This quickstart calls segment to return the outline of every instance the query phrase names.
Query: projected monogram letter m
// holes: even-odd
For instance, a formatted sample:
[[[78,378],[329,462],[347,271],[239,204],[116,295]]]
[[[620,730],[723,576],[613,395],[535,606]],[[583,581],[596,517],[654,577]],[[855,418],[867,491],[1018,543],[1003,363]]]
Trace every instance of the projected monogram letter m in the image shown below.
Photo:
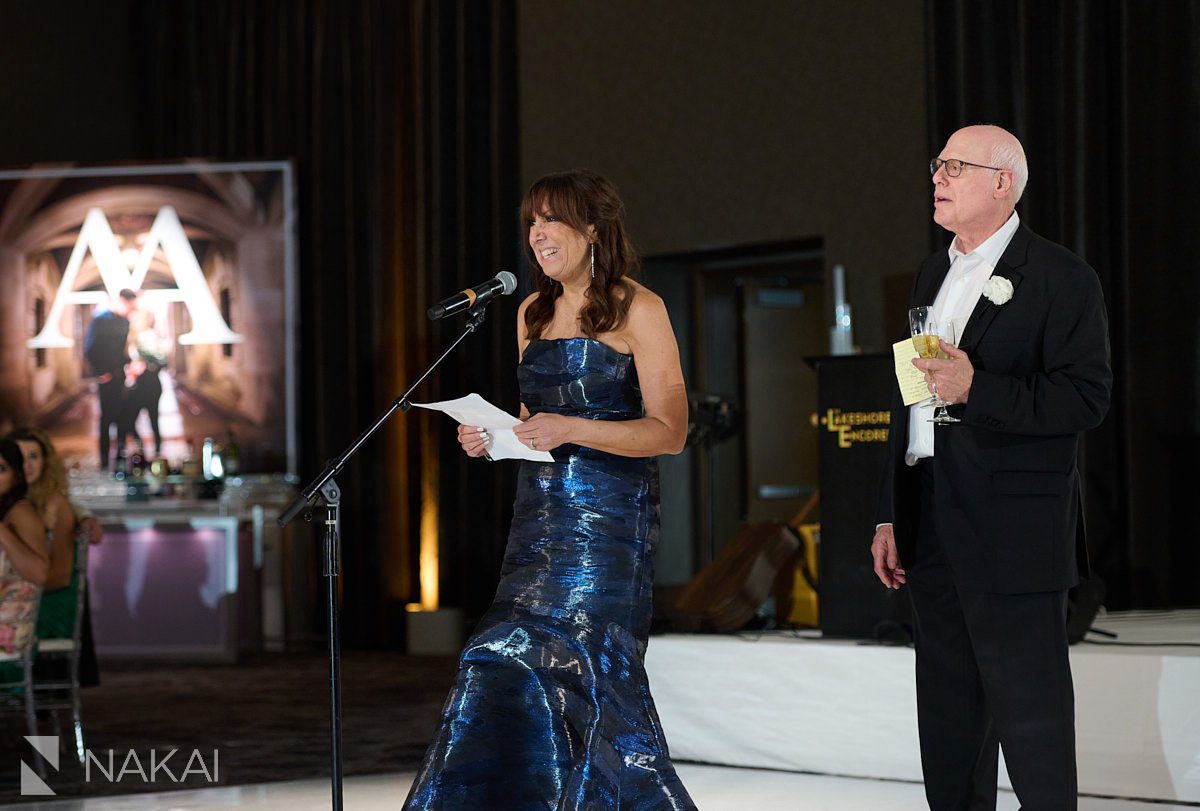
[[[146,292],[159,300],[180,301],[188,308],[193,330],[178,337],[179,344],[238,344],[244,338],[230,329],[221,314],[205,281],[202,270],[174,207],[164,206],[159,211],[133,268],[128,266],[104,213],[98,208],[92,208],[87,213],[44,326],[36,337],[27,341],[28,348],[63,348],[72,346],[74,341],[62,333],[59,325],[67,304],[98,304],[116,296],[124,288],[140,291],[160,244],[177,288],[157,289]],[[104,291],[74,290],[80,269],[90,247],[104,286]]]

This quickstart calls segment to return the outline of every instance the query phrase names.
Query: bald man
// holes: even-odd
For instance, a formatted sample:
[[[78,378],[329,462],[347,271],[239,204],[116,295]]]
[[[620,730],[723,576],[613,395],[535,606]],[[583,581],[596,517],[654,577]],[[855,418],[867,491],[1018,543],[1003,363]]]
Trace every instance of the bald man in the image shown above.
[[[894,391],[889,450],[872,550],[876,574],[887,588],[909,587],[914,612],[918,718],[927,800],[934,811],[996,808],[998,743],[1023,810],[1077,808],[1073,692],[1065,630],[1066,592],[1088,573],[1077,460],[1080,433],[1099,424],[1108,410],[1112,385],[1104,299],[1097,275],[1083,260],[1023,227],[1014,209],[1029,176],[1023,148],[1013,135],[995,126],[971,126],[955,132],[932,164],[934,221],[954,236],[949,247],[928,258],[917,272],[911,306],[931,305],[935,320],[956,322],[957,346],[941,342],[946,359],[914,360],[930,391],[952,404],[947,411],[959,422],[934,425],[932,407],[903,405],[898,388]]]

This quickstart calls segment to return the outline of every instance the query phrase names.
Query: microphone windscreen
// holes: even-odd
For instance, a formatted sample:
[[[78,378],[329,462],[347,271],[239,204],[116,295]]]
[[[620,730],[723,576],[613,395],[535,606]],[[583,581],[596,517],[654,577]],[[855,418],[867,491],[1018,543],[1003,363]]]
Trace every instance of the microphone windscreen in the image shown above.
[[[517,281],[515,276],[511,272],[505,271],[500,271],[495,277],[502,285],[502,295],[510,295],[517,289]]]

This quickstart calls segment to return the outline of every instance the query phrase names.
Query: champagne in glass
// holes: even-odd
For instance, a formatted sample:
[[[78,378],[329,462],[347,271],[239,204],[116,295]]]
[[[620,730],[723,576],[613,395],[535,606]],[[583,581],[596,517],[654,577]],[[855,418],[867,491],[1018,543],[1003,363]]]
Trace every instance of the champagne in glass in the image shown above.
[[[924,359],[930,359],[938,357],[939,353],[938,336],[929,334],[919,334],[912,337],[913,344],[919,356]]]
[[[910,334],[915,347],[921,358],[933,358],[937,355],[928,353],[932,351],[936,354],[937,348],[936,328],[932,316],[932,308],[927,306],[922,306],[909,309]]]
[[[915,349],[920,357],[926,359],[936,358],[939,349],[938,340],[938,328],[932,316],[932,307],[926,306],[910,308],[909,313],[910,332]],[[922,407],[928,407],[936,404],[936,399],[923,403]]]

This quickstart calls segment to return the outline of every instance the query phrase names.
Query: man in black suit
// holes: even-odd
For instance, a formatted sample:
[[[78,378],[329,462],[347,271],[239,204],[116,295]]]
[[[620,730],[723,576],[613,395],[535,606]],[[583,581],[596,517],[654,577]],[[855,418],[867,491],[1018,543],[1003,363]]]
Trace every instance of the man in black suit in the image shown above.
[[[117,466],[119,470],[124,456],[124,398],[125,366],[129,361],[128,349],[129,317],[136,309],[137,292],[123,288],[108,309],[97,314],[89,325],[84,347],[84,355],[93,376],[97,377],[100,412],[99,425],[99,453],[101,470],[109,470],[110,430],[110,425],[117,425]]]
[[[959,325],[958,348],[941,342],[948,359],[914,360],[932,393],[940,394],[959,423],[934,426],[931,407],[905,407],[895,389],[886,472],[872,550],[876,573],[887,588],[910,587],[915,625],[918,718],[927,800],[934,810],[995,809],[999,743],[1022,808],[1059,811],[1077,808],[1073,693],[1065,628],[1066,592],[1088,573],[1077,461],[1079,433],[1100,424],[1108,409],[1112,385],[1103,294],[1096,274],[1083,260],[1023,227],[1014,210],[1029,173],[1017,138],[999,127],[975,126],[956,131],[932,165],[935,222],[955,235],[951,246],[925,260],[914,283],[912,306],[932,305],[934,318]]]

